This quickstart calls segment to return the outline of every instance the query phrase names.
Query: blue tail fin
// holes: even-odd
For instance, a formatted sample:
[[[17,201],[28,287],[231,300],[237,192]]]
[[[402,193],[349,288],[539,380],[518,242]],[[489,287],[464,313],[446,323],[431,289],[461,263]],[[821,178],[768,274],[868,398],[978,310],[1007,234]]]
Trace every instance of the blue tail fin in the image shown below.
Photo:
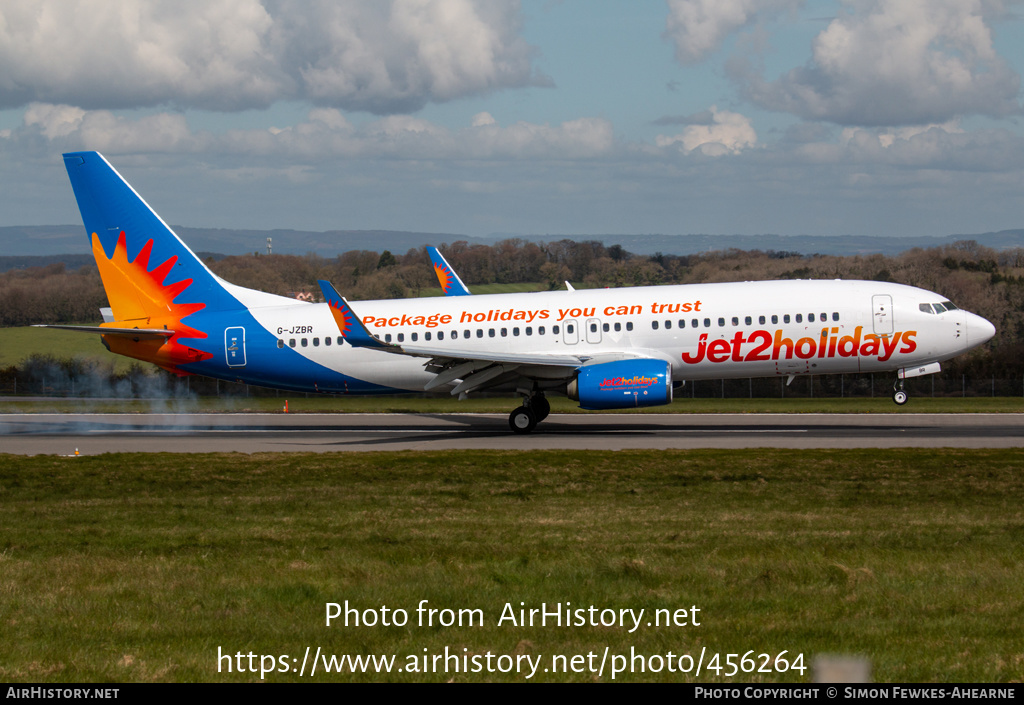
[[[151,319],[149,326],[169,318],[177,320],[203,309],[214,311],[241,308],[238,299],[229,292],[223,281],[216,277],[98,152],[64,153],[64,161],[116,321]]]
[[[436,248],[428,245],[427,250],[432,262],[437,277],[445,296],[455,296],[470,295],[470,292],[445,259]]]

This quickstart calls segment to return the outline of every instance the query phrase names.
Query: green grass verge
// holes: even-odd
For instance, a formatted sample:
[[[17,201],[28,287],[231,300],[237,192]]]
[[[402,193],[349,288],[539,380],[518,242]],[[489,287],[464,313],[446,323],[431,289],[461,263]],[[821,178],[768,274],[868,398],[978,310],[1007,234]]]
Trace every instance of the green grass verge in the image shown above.
[[[113,455],[77,458],[0,456],[0,681],[170,681],[259,680],[259,675],[217,672],[217,650],[302,658],[307,645],[328,654],[398,654],[400,665],[425,653],[531,655],[548,668],[554,655],[629,654],[761,653],[814,656],[825,652],[867,655],[876,681],[1011,681],[1024,676],[1021,587],[1024,583],[1024,450],[714,451],[673,452],[467,452],[312,455]],[[540,627],[496,625],[505,603],[533,607],[567,601],[576,607],[670,609],[700,607],[700,627]],[[325,627],[325,603],[348,601],[361,609],[404,608],[411,614],[407,627]],[[421,599],[436,608],[482,609],[484,627],[417,627],[415,608]],[[324,674],[321,666],[315,680],[523,680],[515,674]],[[717,677],[705,669],[700,681],[800,680],[797,674]],[[687,680],[693,677],[662,673],[620,674],[619,680]],[[594,673],[540,674],[534,680],[595,680]],[[266,680],[297,680],[298,674],[272,673]]]
[[[55,329],[45,329],[30,327],[0,328],[0,368],[15,366],[33,354],[50,355],[60,358],[86,357],[112,362],[118,372],[127,371],[130,366],[138,362],[131,359],[111,353],[105,349],[98,335]]]

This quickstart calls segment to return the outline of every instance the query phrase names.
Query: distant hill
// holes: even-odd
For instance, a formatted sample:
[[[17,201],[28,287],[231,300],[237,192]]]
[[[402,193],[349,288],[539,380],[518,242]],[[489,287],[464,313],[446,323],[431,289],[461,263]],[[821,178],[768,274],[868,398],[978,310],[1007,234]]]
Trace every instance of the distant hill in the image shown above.
[[[997,249],[1024,247],[1024,229],[976,234],[961,234],[931,237],[812,236],[750,235],[711,235],[707,234],[669,235],[660,234],[530,235],[498,233],[484,238],[457,234],[391,231],[354,231],[242,230],[175,227],[176,231],[194,251],[232,255],[266,251],[267,237],[272,238],[273,253],[302,255],[311,253],[330,258],[350,250],[390,251],[403,254],[410,249],[459,241],[489,245],[503,239],[514,238],[539,242],[567,239],[578,241],[595,240],[608,246],[618,244],[628,251],[638,254],[688,254],[727,249],[786,251],[804,254],[865,255],[878,253],[892,255],[917,247],[923,248],[939,246],[961,240],[974,240],[983,245]],[[68,261],[65,255],[89,255],[89,244],[80,225],[61,226],[18,226],[0,227],[0,264],[0,271],[18,266],[40,266],[53,261]],[[29,264],[6,262],[11,257],[29,257],[42,258]]]

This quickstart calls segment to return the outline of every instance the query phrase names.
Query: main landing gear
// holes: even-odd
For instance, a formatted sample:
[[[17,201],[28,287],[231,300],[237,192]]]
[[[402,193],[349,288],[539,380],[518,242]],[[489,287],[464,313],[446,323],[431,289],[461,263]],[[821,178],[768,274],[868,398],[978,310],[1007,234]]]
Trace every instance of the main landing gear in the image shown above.
[[[901,406],[907,403],[909,397],[908,396],[904,389],[904,379],[898,379],[894,384],[893,400],[896,405]]]
[[[537,393],[525,398],[523,406],[517,408],[509,415],[509,425],[512,431],[518,434],[526,434],[532,432],[538,423],[546,418],[550,412],[550,404],[542,393]]]

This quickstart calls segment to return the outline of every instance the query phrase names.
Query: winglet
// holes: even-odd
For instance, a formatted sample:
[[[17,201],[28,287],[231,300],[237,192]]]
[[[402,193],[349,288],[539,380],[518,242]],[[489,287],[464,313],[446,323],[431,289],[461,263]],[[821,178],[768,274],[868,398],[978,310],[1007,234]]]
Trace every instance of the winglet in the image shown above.
[[[323,280],[318,280],[318,282],[340,331],[342,338],[354,347],[387,348],[393,348],[398,346],[385,343],[372,335],[354,312],[346,300],[341,296],[330,282]]]
[[[470,295],[470,292],[445,259],[435,247],[431,246],[427,246],[427,250],[433,264],[434,270],[445,296],[457,296]]]

